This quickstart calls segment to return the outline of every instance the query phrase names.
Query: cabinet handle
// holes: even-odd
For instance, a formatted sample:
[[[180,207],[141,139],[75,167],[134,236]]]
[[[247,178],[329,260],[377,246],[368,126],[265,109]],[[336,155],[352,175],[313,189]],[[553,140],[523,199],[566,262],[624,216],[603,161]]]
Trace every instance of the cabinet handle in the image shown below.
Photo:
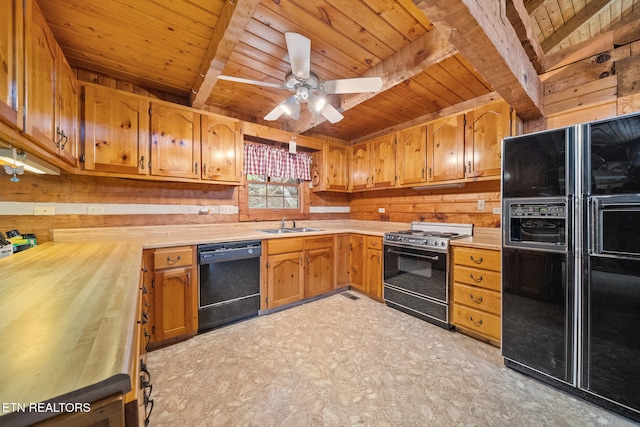
[[[187,271],[187,281],[186,285],[189,286],[191,285],[191,275],[190,271]]]
[[[141,170],[144,170],[145,165],[144,162],[144,156],[145,155],[141,156],[139,163],[139,166]]]
[[[142,315],[142,325],[145,325],[149,323],[149,317],[147,313],[145,312],[143,312]]]
[[[198,162],[195,162],[194,169],[194,173],[197,174],[198,172]]]
[[[429,167],[429,178],[433,178],[432,167]]]
[[[478,297],[479,298],[474,298],[473,294],[470,294],[469,296],[471,300],[475,303],[479,304],[483,302],[483,300],[482,296]]]
[[[469,320],[475,325],[477,326],[481,326],[483,322],[481,318],[478,322],[476,322],[474,321],[472,316],[469,316]]]
[[[149,334],[145,329],[144,334],[144,336],[146,340],[145,347],[145,351],[146,349],[150,343],[151,339],[151,334]]]
[[[469,161],[468,164],[468,171],[470,174],[472,170],[471,165],[471,161]]]
[[[144,423],[145,427],[149,425],[150,419],[150,417],[152,413],[154,405],[154,400],[145,395],[145,400],[144,398],[145,404],[145,418]],[[147,414],[147,411],[146,413],[148,404],[150,404],[150,408],[148,412]]]
[[[181,257],[179,254],[176,259],[171,259],[170,256],[167,256],[167,262],[169,265],[173,265],[178,262],[181,258]]]
[[[481,257],[477,260],[475,259],[473,255],[471,255],[470,258],[471,261],[477,264],[481,264],[483,261],[483,257]]]
[[[327,184],[326,184],[328,188],[330,185],[330,180],[328,176],[327,178]]]
[[[207,173],[207,165],[205,162],[203,165],[203,175],[205,175],[206,177]]]
[[[476,279],[473,274],[474,273],[470,273],[470,278],[477,283],[478,283],[482,282],[483,278],[483,276],[480,276],[480,277]]]
[[[425,177],[425,169],[423,166],[421,174],[421,178],[424,179]]]
[[[63,130],[58,127],[56,127],[56,135],[59,136],[59,137],[56,143],[56,146],[62,150],[64,150],[67,142],[68,142],[68,138],[64,132]],[[64,143],[62,142],[64,139]]]

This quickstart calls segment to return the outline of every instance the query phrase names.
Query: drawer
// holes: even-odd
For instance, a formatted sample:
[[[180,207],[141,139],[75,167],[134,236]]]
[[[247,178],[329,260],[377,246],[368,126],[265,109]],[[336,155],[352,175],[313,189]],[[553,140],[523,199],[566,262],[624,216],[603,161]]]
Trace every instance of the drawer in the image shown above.
[[[315,237],[304,238],[304,250],[310,249],[333,248],[334,244],[334,235],[327,236]]]
[[[374,236],[366,236],[366,243],[368,248],[373,249],[382,250],[382,238]]]
[[[191,246],[182,247],[164,248],[155,250],[153,255],[154,269],[160,269],[178,267],[193,265],[193,250]]]
[[[500,319],[498,316],[456,304],[453,305],[453,324],[459,328],[474,332],[495,340],[500,341],[501,324]]]
[[[501,312],[501,300],[499,292],[489,290],[465,285],[458,283],[454,283],[453,296],[454,303],[464,305],[478,310],[482,310],[500,316]]]
[[[457,265],[454,265],[453,281],[493,290],[497,291],[501,291],[501,276],[499,272],[484,270]]]
[[[268,254],[270,255],[283,253],[302,252],[304,247],[303,242],[304,242],[303,238],[284,238],[282,239],[272,239],[268,240]]]
[[[501,258],[500,251],[496,251],[492,250],[462,247],[455,247],[453,253],[453,258],[454,264],[467,266],[500,272]]]

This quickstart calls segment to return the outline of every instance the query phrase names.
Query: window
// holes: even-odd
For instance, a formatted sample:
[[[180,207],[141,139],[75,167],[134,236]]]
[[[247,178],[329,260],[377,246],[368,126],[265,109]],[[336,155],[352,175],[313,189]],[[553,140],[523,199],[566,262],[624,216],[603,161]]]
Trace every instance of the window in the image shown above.
[[[300,210],[300,180],[296,179],[286,178],[269,177],[265,175],[259,175],[247,174],[248,205],[249,209],[285,209]]]

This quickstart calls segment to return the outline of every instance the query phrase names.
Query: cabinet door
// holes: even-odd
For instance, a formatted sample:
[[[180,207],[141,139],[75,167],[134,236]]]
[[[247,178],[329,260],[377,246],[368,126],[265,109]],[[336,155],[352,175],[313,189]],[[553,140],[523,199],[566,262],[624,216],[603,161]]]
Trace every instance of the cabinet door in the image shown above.
[[[220,116],[202,115],[202,179],[215,181],[219,181],[239,183],[242,177],[242,137],[239,121]]]
[[[366,287],[370,296],[378,301],[382,301],[382,262],[381,257],[382,251],[380,250],[367,248],[365,259],[365,276]]]
[[[464,114],[454,116],[446,117],[427,124],[428,149],[429,155],[428,173],[430,182],[434,182],[464,178]]]
[[[96,86],[84,86],[83,118],[84,122],[84,169],[97,171],[137,175],[147,175],[149,122],[149,102],[143,99],[129,95],[123,92]]]
[[[154,286],[156,312],[154,317],[155,325],[155,337],[159,341],[191,334],[197,329],[197,325],[193,321],[194,316],[192,304],[197,280],[192,267],[156,271],[154,275]]]
[[[200,115],[191,110],[168,106],[151,102],[151,109],[152,124],[151,133],[151,175],[185,178],[200,178]]]
[[[305,297],[310,297],[322,294],[332,290],[334,281],[334,261],[332,248],[322,248],[318,249],[310,250],[305,251]]]
[[[349,182],[349,152],[348,147],[333,146],[325,145],[324,150],[323,163],[324,175],[326,182],[326,190],[339,190],[344,191],[348,190]]]
[[[22,129],[22,117],[20,113],[22,101],[22,81],[20,77],[22,69],[22,37],[16,37],[17,34],[21,34],[23,21],[22,16],[23,11],[22,1],[12,0],[0,0],[0,8],[4,11],[0,16],[0,120]]]
[[[351,151],[351,190],[361,190],[370,187],[370,183],[371,179],[370,174],[370,160],[369,143],[362,143],[350,147]]]
[[[467,177],[499,176],[501,172],[501,142],[503,138],[510,135],[511,118],[510,107],[506,102],[501,101],[476,108],[467,115],[466,149]]]
[[[336,239],[337,240],[336,245],[336,287],[340,288],[348,286],[350,282],[351,271],[350,270],[350,239],[349,235],[345,234],[343,235],[338,235]]]
[[[267,304],[268,308],[273,308],[300,300],[304,298],[303,254],[301,252],[272,255],[268,256],[268,291],[267,289],[268,299]]]
[[[26,1],[26,44],[25,48],[26,54],[25,76],[26,92],[25,133],[31,136],[40,146],[57,155],[58,149],[56,142],[56,78],[58,46],[39,8],[34,0]]]
[[[365,270],[365,256],[364,235],[350,235],[350,251],[351,273],[351,281],[350,286],[363,292],[368,293],[368,288],[366,285],[364,272]]]
[[[382,136],[371,141],[371,150],[372,184],[373,187],[390,187],[395,186],[396,181],[395,144],[395,134]]]
[[[426,170],[427,156],[427,149],[426,126],[421,126],[398,132],[397,155],[397,161],[398,181],[399,185],[413,185],[427,182]]]
[[[57,143],[60,157],[73,166],[77,166],[78,152],[78,115],[79,87],[78,82],[73,71],[62,54],[62,50],[58,52],[57,89],[56,122],[56,130],[59,140]]]

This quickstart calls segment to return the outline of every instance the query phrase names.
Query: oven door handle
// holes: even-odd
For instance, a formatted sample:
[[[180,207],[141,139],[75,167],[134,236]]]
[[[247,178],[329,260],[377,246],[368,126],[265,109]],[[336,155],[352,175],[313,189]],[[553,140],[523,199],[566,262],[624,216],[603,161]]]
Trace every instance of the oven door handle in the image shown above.
[[[413,257],[431,260],[433,261],[437,261],[439,260],[439,256],[429,256],[411,253],[401,251],[393,250],[392,248],[388,248],[386,253],[388,253],[405,256]]]

